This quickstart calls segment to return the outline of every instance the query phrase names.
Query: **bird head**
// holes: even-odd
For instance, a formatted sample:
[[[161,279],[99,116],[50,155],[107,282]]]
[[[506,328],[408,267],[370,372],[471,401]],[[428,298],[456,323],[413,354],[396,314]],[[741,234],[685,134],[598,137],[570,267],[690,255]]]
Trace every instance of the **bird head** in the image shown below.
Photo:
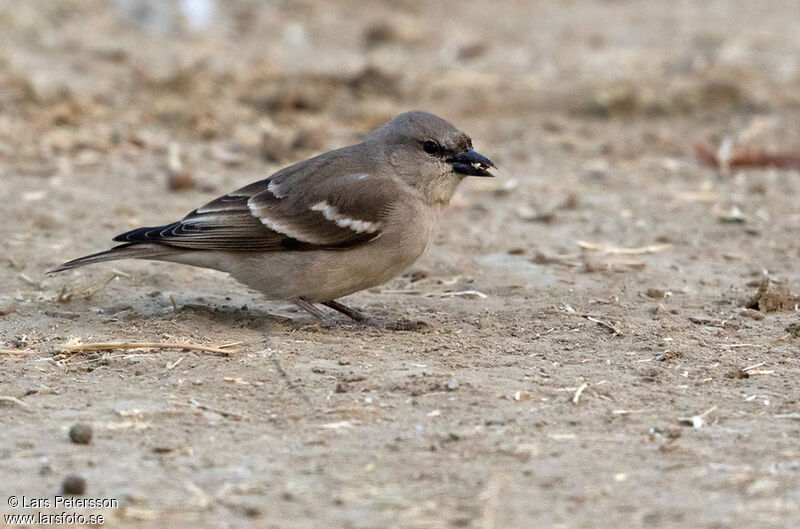
[[[398,176],[410,185],[420,190],[426,200],[432,203],[448,203],[462,179],[467,176],[492,177],[488,169],[496,167],[493,162],[472,148],[472,139],[445,120],[433,114],[419,111],[413,111],[398,115],[370,134],[365,141],[384,151]]]

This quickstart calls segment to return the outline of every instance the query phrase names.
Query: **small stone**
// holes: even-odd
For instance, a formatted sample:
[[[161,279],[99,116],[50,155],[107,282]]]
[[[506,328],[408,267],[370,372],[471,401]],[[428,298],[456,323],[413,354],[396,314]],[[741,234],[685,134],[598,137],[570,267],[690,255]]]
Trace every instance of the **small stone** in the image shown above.
[[[70,428],[69,435],[71,441],[76,444],[90,444],[93,436],[93,429],[89,424],[77,423]]]
[[[246,505],[244,508],[244,513],[247,517],[254,518],[258,518],[263,516],[263,511],[259,506],[253,505]]]
[[[682,353],[668,350],[667,350],[662,353],[656,355],[655,359],[658,361],[668,361],[681,358],[683,355]]]
[[[658,299],[666,297],[666,292],[663,290],[655,288],[651,288],[646,291],[646,295],[651,298]]]
[[[429,277],[429,272],[424,270],[417,270],[413,272],[409,275],[409,277],[411,282],[416,282],[425,279]]]
[[[15,310],[13,303],[9,300],[0,300],[0,317],[11,313]]]
[[[195,183],[191,174],[185,171],[180,171],[178,172],[169,172],[168,177],[167,186],[170,191],[183,191],[192,189],[195,187]]]
[[[489,44],[484,41],[475,41],[459,47],[457,55],[460,60],[471,60],[476,59],[486,54],[489,49]]]
[[[760,283],[757,293],[746,303],[745,308],[756,310],[763,312],[786,311],[793,311],[800,302],[800,297],[791,293],[786,285],[775,283],[765,278]]]
[[[363,36],[364,46],[369,49],[394,42],[399,40],[398,32],[394,27],[386,23],[379,23],[368,27]]]
[[[460,386],[459,382],[455,379],[451,379],[446,383],[445,387],[447,391],[456,391]]]
[[[69,475],[64,480],[62,484],[62,491],[64,494],[75,495],[82,495],[86,493],[87,483],[84,477],[74,475]]]
[[[800,338],[800,322],[794,322],[787,326],[785,330],[788,333],[793,337],[796,338]]]

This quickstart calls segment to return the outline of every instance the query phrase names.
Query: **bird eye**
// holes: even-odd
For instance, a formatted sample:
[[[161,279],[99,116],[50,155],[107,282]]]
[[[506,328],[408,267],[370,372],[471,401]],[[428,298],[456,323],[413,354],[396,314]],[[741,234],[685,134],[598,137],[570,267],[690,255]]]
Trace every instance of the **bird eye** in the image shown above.
[[[441,153],[441,148],[439,144],[432,140],[428,140],[423,142],[423,149],[427,154],[434,155]]]

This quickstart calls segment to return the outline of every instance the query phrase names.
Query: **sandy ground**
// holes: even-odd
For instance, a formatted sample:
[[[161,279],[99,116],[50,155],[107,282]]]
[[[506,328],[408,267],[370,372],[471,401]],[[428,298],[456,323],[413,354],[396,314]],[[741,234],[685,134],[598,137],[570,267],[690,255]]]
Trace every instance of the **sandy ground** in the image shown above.
[[[121,18],[106,1],[0,2],[0,347],[0,414],[0,514],[36,511],[7,507],[7,496],[53,497],[69,474],[86,478],[86,497],[116,498],[120,507],[101,511],[108,527],[427,527],[518,528],[624,527],[769,528],[800,527],[800,359],[800,298],[800,172],[771,169],[720,171],[697,164],[693,144],[719,145],[727,136],[752,149],[800,150],[800,10],[795,2],[486,2],[225,2],[211,28],[193,31],[177,12]],[[472,135],[476,147],[500,165],[497,180],[465,182],[426,254],[406,275],[347,301],[381,319],[412,318],[430,323],[427,333],[323,328],[288,304],[270,302],[219,273],[164,263],[118,262],[46,278],[44,271],[60,262],[107,247],[112,236],[133,227],[171,222],[204,202],[295,161],[354,141],[390,116],[415,107],[439,113]],[[182,350],[65,352],[68,345],[101,341],[180,342],[217,347],[232,343],[229,355]],[[194,188],[169,190],[169,149],[178,154]],[[95,435],[90,445],[70,444],[67,431],[75,423],[90,423]],[[769,282],[756,310],[746,308],[764,279]]]

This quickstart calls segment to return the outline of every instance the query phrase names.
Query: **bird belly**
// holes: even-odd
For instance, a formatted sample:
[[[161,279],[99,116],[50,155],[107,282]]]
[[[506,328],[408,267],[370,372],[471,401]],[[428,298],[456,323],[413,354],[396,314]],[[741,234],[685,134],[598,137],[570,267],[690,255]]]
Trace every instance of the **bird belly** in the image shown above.
[[[417,260],[426,248],[431,237],[437,214],[436,210],[409,208],[397,214],[389,224],[397,228],[387,230],[374,240],[354,248],[343,250],[280,251],[276,252],[191,252],[167,260],[222,270],[229,273],[240,282],[262,293],[269,299],[291,300],[301,298],[311,302],[329,301],[385,283],[402,272]]]
[[[290,252],[266,252],[239,256],[228,260],[230,266],[227,271],[237,280],[261,292],[270,299],[290,300],[300,298],[310,302],[329,301],[385,283],[399,274],[416,261],[426,248],[430,234],[428,230],[410,230],[402,234],[385,233],[375,240],[358,247],[346,250],[329,250]]]

